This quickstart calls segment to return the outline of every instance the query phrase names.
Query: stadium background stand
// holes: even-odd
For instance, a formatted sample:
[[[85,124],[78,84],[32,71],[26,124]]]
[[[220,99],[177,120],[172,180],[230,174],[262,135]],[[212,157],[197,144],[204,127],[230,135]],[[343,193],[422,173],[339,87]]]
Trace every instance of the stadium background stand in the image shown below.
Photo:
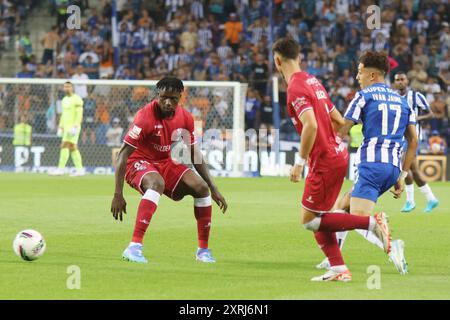
[[[269,9],[267,1],[251,0],[244,1],[222,0],[199,1],[195,0],[161,0],[157,1],[117,0],[120,61],[115,66],[111,41],[111,1],[80,1],[55,0],[44,2],[29,0],[3,0],[0,5],[0,50],[11,52],[11,44],[15,45],[16,71],[2,67],[1,76],[70,78],[84,73],[90,79],[157,79],[163,75],[172,74],[184,80],[239,81],[249,83],[246,111],[246,128],[270,127],[272,123],[269,49]],[[450,39],[449,16],[450,6],[447,1],[434,0],[430,1],[377,1],[381,7],[381,29],[369,30],[366,25],[366,8],[373,2],[361,0],[314,1],[273,0],[273,38],[289,35],[301,43],[302,69],[317,76],[324,84],[337,108],[342,112],[357,90],[355,78],[358,57],[362,51],[370,49],[387,52],[391,61],[390,81],[396,71],[405,71],[409,75],[411,87],[424,93],[438,117],[424,123],[423,142],[427,141],[432,131],[437,131],[450,143],[449,111],[450,97],[448,93],[450,86]],[[114,117],[106,104],[98,103],[94,96],[89,113],[98,114],[94,125],[105,133]],[[69,30],[64,27],[66,16],[63,11],[70,3],[81,6],[83,16],[81,30]],[[286,87],[280,80],[281,124],[282,138],[296,140],[296,134],[285,113]],[[44,44],[58,43],[55,53],[45,52]],[[13,124],[0,120],[0,130],[11,130]],[[7,94],[7,88],[1,88],[0,93],[4,98]],[[7,101],[3,101],[1,108],[8,110]],[[96,143],[91,138],[84,143]]]

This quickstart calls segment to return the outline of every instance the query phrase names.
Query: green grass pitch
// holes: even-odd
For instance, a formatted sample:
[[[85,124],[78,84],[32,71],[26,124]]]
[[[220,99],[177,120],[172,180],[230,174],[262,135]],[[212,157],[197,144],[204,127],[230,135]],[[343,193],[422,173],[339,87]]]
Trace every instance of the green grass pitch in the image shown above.
[[[291,184],[287,178],[215,179],[229,204],[229,211],[224,216],[214,207],[210,245],[217,260],[217,264],[202,264],[194,260],[196,245],[196,226],[191,197],[175,203],[164,196],[146,235],[144,252],[150,262],[145,266],[122,261],[121,254],[131,237],[139,195],[126,185],[125,194],[128,204],[128,213],[122,223],[115,221],[109,211],[114,183],[113,176],[89,176],[78,178],[56,177],[34,174],[14,174],[0,173],[0,299],[435,299],[450,299],[449,267],[450,263],[450,183],[432,183],[432,189],[442,202],[432,214],[421,213],[426,202],[416,187],[417,208],[410,214],[400,214],[399,210],[405,200],[394,200],[387,194],[380,199],[376,209],[388,212],[393,236],[405,240],[410,273],[404,277],[399,275],[384,253],[354,232],[348,236],[343,255],[354,276],[351,283],[312,283],[309,278],[321,274],[313,268],[323,257],[310,232],[305,230],[299,223],[299,204],[303,183]],[[47,242],[47,251],[38,261],[24,262],[12,252],[12,242],[16,232],[28,228],[36,229],[43,234]],[[77,265],[81,271],[81,289],[67,289],[68,266]],[[381,289],[368,289],[367,283],[371,274],[366,271],[370,265],[380,266],[381,274]],[[351,182],[345,182],[344,189],[349,189]]]

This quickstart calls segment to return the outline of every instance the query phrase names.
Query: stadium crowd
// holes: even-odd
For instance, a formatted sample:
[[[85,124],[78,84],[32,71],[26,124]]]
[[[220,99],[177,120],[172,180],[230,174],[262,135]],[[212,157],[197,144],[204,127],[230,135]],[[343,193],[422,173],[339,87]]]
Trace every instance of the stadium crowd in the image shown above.
[[[22,23],[26,19],[30,12],[37,4],[39,0],[1,0],[0,3],[0,58],[6,49],[13,46],[14,35],[17,34]],[[22,45],[30,45],[29,43],[25,43]]]
[[[112,8],[110,0],[104,0],[101,7],[88,9],[88,1],[75,1],[83,10],[84,18],[80,30],[69,30],[64,27],[63,8],[74,1],[55,0],[52,8],[58,13],[55,25],[42,39],[43,57],[35,57],[32,46],[27,46],[27,33],[21,34],[20,47],[22,69],[16,77],[44,77],[86,79],[120,79],[124,80],[157,79],[164,75],[172,74],[184,80],[241,81],[249,84],[245,108],[246,128],[269,127],[273,125],[270,76],[272,63],[269,59],[269,2],[257,0],[161,0],[157,1],[117,0],[118,21],[119,61],[115,66],[111,24]],[[355,79],[358,58],[362,51],[371,49],[388,52],[391,65],[390,82],[397,71],[404,71],[408,75],[411,88],[424,93],[436,117],[424,123],[424,144],[436,132],[450,144],[449,108],[450,102],[450,37],[449,18],[450,4],[444,0],[414,1],[376,1],[381,8],[381,26],[375,30],[368,29],[366,22],[368,17],[367,8],[374,1],[356,0],[273,0],[273,38],[289,35],[301,44],[302,69],[316,76],[323,82],[337,108],[343,113],[359,87]],[[106,132],[120,124],[125,127],[131,114],[140,101],[133,101],[133,93],[128,94],[126,113],[115,113],[107,99],[91,90],[81,90],[85,103],[85,114],[93,133],[87,134],[81,143],[107,143]],[[286,87],[280,80],[281,129],[284,139],[295,139],[295,132],[285,113]],[[231,95],[221,102],[208,101],[213,106],[206,106],[208,116],[221,113],[220,106],[232,104]],[[7,20],[3,18],[0,24],[0,36]],[[28,2],[4,0],[3,3]],[[204,95],[217,96],[212,91]]]

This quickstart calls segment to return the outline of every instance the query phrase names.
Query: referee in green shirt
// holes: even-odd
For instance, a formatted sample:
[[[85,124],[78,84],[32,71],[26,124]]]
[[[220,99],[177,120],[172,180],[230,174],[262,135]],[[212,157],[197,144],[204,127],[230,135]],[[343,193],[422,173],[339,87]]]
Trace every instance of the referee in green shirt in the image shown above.
[[[83,101],[80,96],[74,93],[74,88],[72,83],[68,81],[64,85],[64,91],[65,95],[62,101],[62,112],[59,123],[58,132],[58,136],[62,138],[58,168],[52,175],[63,175],[65,167],[70,155],[76,170],[71,176],[80,176],[85,174],[82,164],[82,158],[77,146],[81,129],[81,126],[83,114]]]

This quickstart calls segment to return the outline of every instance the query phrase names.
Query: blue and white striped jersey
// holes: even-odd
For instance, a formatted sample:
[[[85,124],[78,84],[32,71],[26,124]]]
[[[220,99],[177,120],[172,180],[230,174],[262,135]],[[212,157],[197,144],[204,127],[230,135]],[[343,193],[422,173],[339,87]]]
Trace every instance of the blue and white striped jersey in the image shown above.
[[[430,107],[424,95],[421,93],[417,91],[412,90],[408,90],[404,96],[403,96],[407,101],[409,105],[415,113],[417,119],[420,109],[424,111],[428,111],[429,113]],[[417,122],[416,127],[417,137],[418,135],[419,140],[421,140],[421,128],[419,122]]]
[[[376,83],[358,92],[350,103],[344,116],[345,118],[358,123],[362,123],[364,140],[358,150],[356,160],[356,164],[363,162],[368,162],[389,163],[397,167],[401,168],[401,162],[400,155],[403,137],[408,125],[412,124],[416,125],[416,114],[408,104],[405,98],[401,97],[398,93],[383,83]]]

